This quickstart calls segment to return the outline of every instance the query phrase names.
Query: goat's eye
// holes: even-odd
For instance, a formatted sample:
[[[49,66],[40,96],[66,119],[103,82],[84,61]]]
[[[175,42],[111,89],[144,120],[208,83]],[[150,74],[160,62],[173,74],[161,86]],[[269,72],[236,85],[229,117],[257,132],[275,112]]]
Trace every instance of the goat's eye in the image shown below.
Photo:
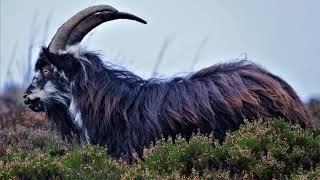
[[[51,72],[47,69],[43,69],[42,72],[44,75],[44,76],[48,76],[50,73]]]

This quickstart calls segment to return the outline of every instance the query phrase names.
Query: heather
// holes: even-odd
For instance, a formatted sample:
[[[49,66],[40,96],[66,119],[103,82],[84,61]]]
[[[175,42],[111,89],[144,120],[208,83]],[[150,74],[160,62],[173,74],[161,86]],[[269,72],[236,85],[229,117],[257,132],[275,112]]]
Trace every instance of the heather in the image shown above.
[[[138,155],[132,165],[121,160],[112,158],[103,147],[88,145],[79,145],[63,141],[55,132],[50,130],[43,114],[34,113],[16,104],[14,109],[1,115],[2,120],[0,134],[0,179],[151,179],[155,178],[174,179],[228,179],[232,178],[249,179],[317,179],[320,175],[320,129],[305,129],[281,119],[262,119],[252,122],[246,122],[238,131],[228,132],[224,142],[219,142],[210,135],[203,135],[197,132],[188,140],[178,135],[176,138],[160,139],[144,150],[144,158],[139,160]]]

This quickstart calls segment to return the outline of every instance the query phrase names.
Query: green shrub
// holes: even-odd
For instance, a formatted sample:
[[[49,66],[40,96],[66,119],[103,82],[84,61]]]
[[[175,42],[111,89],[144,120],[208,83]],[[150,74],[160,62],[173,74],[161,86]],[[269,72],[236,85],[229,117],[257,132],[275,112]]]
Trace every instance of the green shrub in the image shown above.
[[[131,165],[112,159],[103,147],[87,145],[83,147],[67,145],[59,139],[50,137],[48,133],[34,133],[28,136],[25,132],[8,134],[2,133],[0,140],[5,142],[3,147],[4,155],[0,156],[0,179],[125,179],[243,179],[269,179],[273,178],[280,179],[316,179],[320,173],[320,130],[304,129],[286,122],[280,119],[247,123],[241,126],[239,130],[228,134],[224,142],[220,144],[211,137],[198,134],[192,136],[188,141],[179,136],[174,139],[160,140],[144,151],[144,159]],[[19,137],[25,137],[24,141]],[[27,146],[21,145],[26,142]]]
[[[1,169],[0,172],[6,172],[2,174],[2,176],[9,178],[10,177],[15,177],[21,179],[46,179],[54,177],[59,176],[60,173],[58,164],[50,157],[44,156],[46,155],[28,156],[18,156],[22,154],[19,154],[11,159],[11,161],[6,163]],[[0,176],[1,177],[1,173]]]
[[[99,179],[110,178],[114,179],[115,178],[119,179],[125,171],[125,167],[120,167],[121,163],[119,162],[113,161],[104,148],[97,146],[92,146],[86,145],[83,149],[79,150],[74,150],[68,153],[60,160],[60,165],[63,170],[65,178],[76,179]]]
[[[179,136],[174,140],[174,144],[171,139],[157,141],[155,145],[150,148],[145,150],[144,155],[144,161],[141,161],[140,164],[142,169],[147,169],[150,174],[156,176],[168,176],[172,174],[179,174],[187,176],[191,174],[194,170],[200,175],[202,175],[204,170],[206,169],[212,156],[213,151],[211,138],[205,136],[197,135],[191,138],[189,142],[188,142],[183,138]]]
[[[92,146],[86,146],[82,149],[75,149],[67,153],[61,157],[50,156],[50,154],[36,154],[21,152],[17,152],[13,153],[5,158],[1,162],[5,165],[0,166],[0,177],[15,177],[25,179],[46,179],[56,177],[64,178],[69,179],[100,179],[108,177],[111,178],[120,178],[125,171],[125,166],[121,167],[121,163],[113,161],[106,153],[105,149],[100,147]]]
[[[312,170],[308,171],[299,170],[301,171],[294,176],[293,175],[293,179],[299,180],[304,179],[319,179],[320,175],[320,166],[318,166],[318,167]]]
[[[316,167],[320,162],[320,136],[317,132],[310,129],[305,129],[294,126],[282,120],[268,120],[270,121],[247,123],[240,127],[239,131],[234,132],[227,136],[225,142],[221,145],[216,143],[216,147],[214,150],[214,164],[215,164],[228,170],[233,174],[241,175],[243,172],[258,178],[278,178],[289,177],[298,172],[299,169],[308,171],[316,168]]]

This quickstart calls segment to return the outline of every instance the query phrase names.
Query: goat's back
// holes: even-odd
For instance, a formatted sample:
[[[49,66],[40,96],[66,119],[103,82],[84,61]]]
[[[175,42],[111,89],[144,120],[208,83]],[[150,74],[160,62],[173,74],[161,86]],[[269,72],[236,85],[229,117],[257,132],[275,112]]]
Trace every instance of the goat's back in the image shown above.
[[[237,130],[242,122],[246,119],[250,120],[262,118],[274,118],[281,117],[299,124],[303,127],[310,127],[314,126],[314,122],[309,113],[291,86],[281,79],[255,64],[247,61],[241,61],[239,62],[218,64],[201,70],[193,74],[188,78],[177,78],[167,83],[166,93],[165,97],[159,97],[161,106],[159,110],[161,113],[164,129],[173,129],[169,134],[188,134],[196,128],[203,132],[207,132],[214,131],[217,138],[223,138],[227,130]]]

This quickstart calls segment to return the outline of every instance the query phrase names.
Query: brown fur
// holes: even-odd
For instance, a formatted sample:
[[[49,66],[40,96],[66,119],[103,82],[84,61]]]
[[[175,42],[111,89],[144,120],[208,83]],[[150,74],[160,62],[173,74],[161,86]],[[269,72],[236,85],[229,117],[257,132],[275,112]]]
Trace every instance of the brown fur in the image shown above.
[[[86,71],[81,72],[75,76],[74,86],[72,86],[72,92],[78,108],[83,116],[83,125],[87,128],[91,143],[105,145],[114,156],[129,159],[133,150],[142,151],[143,147],[147,146],[156,138],[172,136],[179,134],[188,137],[194,132],[198,130],[203,133],[209,133],[213,132],[216,138],[223,140],[226,131],[238,129],[245,119],[251,120],[261,118],[280,117],[299,124],[303,127],[314,127],[314,121],[294,91],[286,82],[253,63],[246,61],[232,63],[218,64],[201,70],[187,77],[177,77],[171,80],[163,81],[155,79],[151,80],[144,80],[125,70],[117,70],[103,64],[99,57],[91,53],[83,55],[88,61],[83,62]],[[88,81],[84,81],[86,76]]]

